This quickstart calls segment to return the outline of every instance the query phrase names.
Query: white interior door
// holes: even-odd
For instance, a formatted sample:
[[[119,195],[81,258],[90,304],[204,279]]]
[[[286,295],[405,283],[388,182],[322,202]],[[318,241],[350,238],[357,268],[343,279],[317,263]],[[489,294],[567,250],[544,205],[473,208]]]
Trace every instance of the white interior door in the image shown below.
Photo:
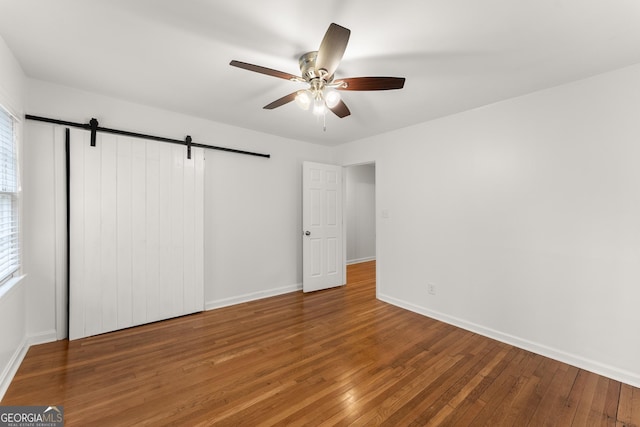
[[[344,285],[343,226],[343,215],[342,206],[343,200],[342,167],[338,166],[303,161],[303,291],[308,292]]]
[[[69,337],[75,339],[200,311],[204,309],[204,188],[204,154],[202,149],[192,148],[192,159],[186,159],[186,147],[133,138],[98,134],[96,148],[89,145],[89,132],[78,130],[71,133],[70,160],[70,302]]]

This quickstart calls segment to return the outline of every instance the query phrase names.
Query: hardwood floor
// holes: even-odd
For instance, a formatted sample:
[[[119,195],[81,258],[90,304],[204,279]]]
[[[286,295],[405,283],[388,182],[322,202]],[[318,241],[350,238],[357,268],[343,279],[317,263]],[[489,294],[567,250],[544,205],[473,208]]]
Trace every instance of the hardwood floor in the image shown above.
[[[64,405],[65,426],[152,425],[383,425],[392,426],[425,425],[458,426],[477,425],[500,426],[640,426],[640,390],[579,369],[404,310],[375,299],[375,261],[348,267],[348,286],[304,295],[298,292],[70,342],[63,341],[31,347],[1,405]]]

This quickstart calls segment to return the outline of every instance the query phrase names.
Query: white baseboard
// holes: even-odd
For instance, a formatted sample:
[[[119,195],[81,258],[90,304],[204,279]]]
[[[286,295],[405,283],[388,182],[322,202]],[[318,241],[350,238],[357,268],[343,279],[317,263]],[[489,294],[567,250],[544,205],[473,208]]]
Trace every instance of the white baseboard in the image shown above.
[[[296,284],[294,285],[286,286],[277,288],[245,294],[227,298],[209,301],[205,303],[205,310],[211,310],[224,307],[261,299],[279,295],[298,291],[302,290],[302,284]]]
[[[0,377],[0,401],[8,389],[10,384],[18,370],[28,351],[31,346],[51,342],[57,341],[57,333],[55,330],[51,330],[33,335],[24,338],[21,343],[12,356],[8,364],[5,368]]]
[[[4,395],[8,389],[10,384],[19,368],[29,348],[28,340],[25,338],[20,345],[16,350],[12,356],[9,362],[2,373],[0,377],[0,399],[1,401]]]
[[[373,257],[368,257],[350,260],[347,260],[346,263],[348,265],[360,263],[365,262],[377,260],[375,256],[371,256]]]
[[[378,299],[391,304],[405,309],[461,328],[531,352],[592,372],[635,387],[640,387],[640,374],[631,372],[593,360],[588,359],[537,343],[498,331],[470,322],[435,311],[383,294],[378,294]]]
[[[57,335],[57,330],[51,330],[49,331],[42,332],[32,335],[28,336],[27,339],[29,346],[53,342],[58,340]]]

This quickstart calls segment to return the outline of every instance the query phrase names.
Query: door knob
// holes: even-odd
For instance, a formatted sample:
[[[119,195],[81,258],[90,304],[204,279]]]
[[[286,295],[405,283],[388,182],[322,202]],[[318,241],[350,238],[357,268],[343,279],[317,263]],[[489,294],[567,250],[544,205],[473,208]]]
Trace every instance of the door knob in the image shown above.
[[[311,234],[311,232],[309,231],[305,231],[305,233],[303,233],[307,236],[310,236]]]

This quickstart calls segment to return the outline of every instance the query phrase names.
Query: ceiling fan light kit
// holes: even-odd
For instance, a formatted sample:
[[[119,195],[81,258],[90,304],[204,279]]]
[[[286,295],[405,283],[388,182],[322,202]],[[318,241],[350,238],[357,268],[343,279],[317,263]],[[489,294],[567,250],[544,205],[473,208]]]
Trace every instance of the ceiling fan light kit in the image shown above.
[[[334,89],[326,86],[321,87],[314,82],[309,89],[296,91],[295,102],[302,110],[308,110],[312,104],[313,106],[312,112],[317,115],[325,114],[328,108],[329,109],[335,108],[341,100],[340,94]]]
[[[230,65],[266,75],[308,84],[308,88],[291,93],[263,107],[267,109],[273,109],[293,101],[303,110],[311,109],[315,115],[324,116],[328,110],[332,111],[335,115],[341,118],[348,116],[350,112],[340,95],[339,90],[366,91],[402,89],[406,79],[398,77],[359,77],[334,80],[334,74],[341,60],[346,49],[350,34],[350,30],[336,24],[332,23],[327,30],[318,50],[308,52],[300,56],[299,61],[301,77],[275,70],[235,60],[230,61]]]

